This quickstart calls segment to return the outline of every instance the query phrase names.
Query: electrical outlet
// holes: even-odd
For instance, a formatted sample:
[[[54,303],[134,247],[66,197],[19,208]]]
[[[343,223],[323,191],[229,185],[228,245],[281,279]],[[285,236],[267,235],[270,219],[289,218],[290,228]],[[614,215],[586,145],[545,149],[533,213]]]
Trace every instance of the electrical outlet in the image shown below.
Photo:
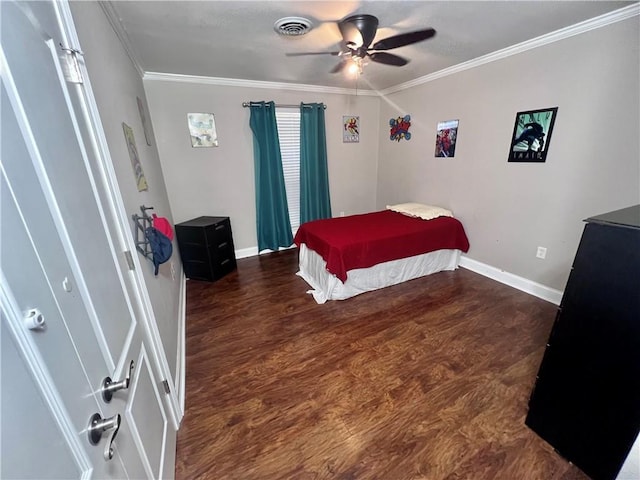
[[[172,281],[175,281],[176,277],[176,273],[175,266],[173,262],[170,262],[170,270]]]
[[[340,217],[344,217],[345,216],[345,212],[344,211],[340,211]]]
[[[537,250],[536,257],[541,259],[545,259],[546,257],[547,252],[547,248],[538,246]]]

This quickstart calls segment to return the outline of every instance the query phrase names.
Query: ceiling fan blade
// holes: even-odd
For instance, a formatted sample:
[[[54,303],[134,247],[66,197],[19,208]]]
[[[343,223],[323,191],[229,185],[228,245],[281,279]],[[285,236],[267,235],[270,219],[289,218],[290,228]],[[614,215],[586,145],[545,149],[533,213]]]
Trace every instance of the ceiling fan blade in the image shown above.
[[[375,37],[378,25],[378,20],[375,16],[363,14],[349,16],[337,24],[343,37],[346,43],[353,43],[356,49],[364,46],[366,49],[371,43]]]
[[[372,48],[374,50],[387,50],[404,46],[419,42],[431,38],[437,33],[433,28],[429,28],[423,30],[401,34],[389,37],[381,40],[375,43]]]
[[[397,66],[401,66],[405,65],[410,61],[406,59],[397,55],[384,52],[373,52],[368,55],[372,61],[383,64]]]
[[[328,55],[337,56],[342,52],[338,51],[333,51],[331,52],[303,52],[287,53],[284,55],[289,56],[297,56],[316,55]]]
[[[363,42],[362,35],[356,26],[352,23],[348,23],[340,22],[338,25],[341,34],[345,43],[353,48],[358,48],[362,46]]]
[[[330,70],[330,73],[337,73],[345,69],[347,65],[348,62],[344,61],[343,61],[334,66],[332,70]]]

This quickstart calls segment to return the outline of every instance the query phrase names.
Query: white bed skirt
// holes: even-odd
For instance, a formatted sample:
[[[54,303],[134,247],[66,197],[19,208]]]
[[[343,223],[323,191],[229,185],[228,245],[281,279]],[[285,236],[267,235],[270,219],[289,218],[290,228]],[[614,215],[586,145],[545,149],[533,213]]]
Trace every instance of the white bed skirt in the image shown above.
[[[423,276],[445,270],[454,270],[458,267],[461,251],[456,249],[446,249],[402,259],[386,262],[367,268],[349,270],[346,283],[341,282],[337,277],[326,270],[326,263],[323,258],[314,251],[301,244],[299,250],[299,274],[313,289],[306,292],[312,294],[317,304],[322,304],[329,300],[343,300],[364,293],[400,283]]]

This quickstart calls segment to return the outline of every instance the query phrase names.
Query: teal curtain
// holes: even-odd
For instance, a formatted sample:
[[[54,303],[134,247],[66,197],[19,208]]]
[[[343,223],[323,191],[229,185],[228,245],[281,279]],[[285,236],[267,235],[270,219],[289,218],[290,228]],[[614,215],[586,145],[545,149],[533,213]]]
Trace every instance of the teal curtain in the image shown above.
[[[253,142],[255,173],[256,210],[258,246],[259,251],[266,249],[276,250],[280,247],[288,247],[292,245],[293,239],[288,210],[279,141],[278,137],[274,102],[250,102],[250,126],[253,133]]]
[[[301,104],[300,150],[300,224],[313,220],[331,217],[331,211],[328,176],[324,105],[320,103],[313,103],[309,104]]]

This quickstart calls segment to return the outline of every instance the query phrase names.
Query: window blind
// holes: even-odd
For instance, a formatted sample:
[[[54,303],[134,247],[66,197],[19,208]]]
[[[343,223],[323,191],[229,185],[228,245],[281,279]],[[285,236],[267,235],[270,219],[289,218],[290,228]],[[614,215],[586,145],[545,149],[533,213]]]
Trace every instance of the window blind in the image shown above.
[[[276,108],[276,118],[283,168],[289,215],[292,229],[294,234],[298,230],[300,219],[300,113],[299,108]]]

